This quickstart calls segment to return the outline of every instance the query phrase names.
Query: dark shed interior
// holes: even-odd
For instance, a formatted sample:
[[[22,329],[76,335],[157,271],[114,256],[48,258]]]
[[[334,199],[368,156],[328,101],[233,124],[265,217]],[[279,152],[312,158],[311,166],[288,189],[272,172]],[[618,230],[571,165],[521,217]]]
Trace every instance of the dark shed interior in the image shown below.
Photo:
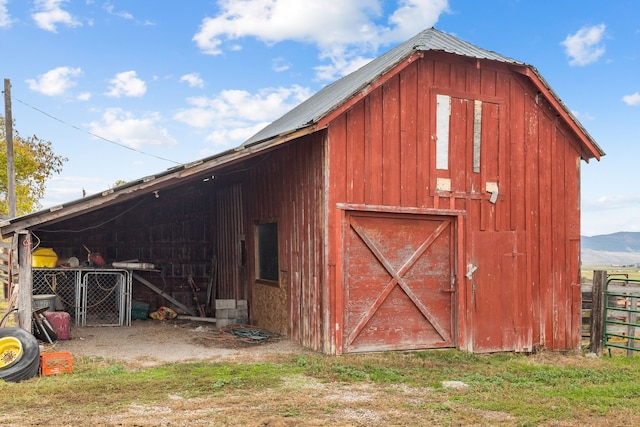
[[[247,260],[242,212],[241,171],[252,167],[256,160],[248,160],[241,164],[217,171],[215,175],[209,173],[183,179],[177,179],[174,185],[135,191],[115,201],[73,217],[64,216],[57,222],[47,222],[32,229],[34,247],[51,248],[57,253],[60,263],[72,257],[78,258],[81,267],[90,265],[89,252],[101,254],[109,269],[112,262],[130,262],[153,264],[153,269],[135,271],[135,275],[149,282],[197,314],[193,283],[196,285],[197,302],[203,306],[208,316],[213,314],[213,302],[216,298],[243,300],[249,299],[245,268]],[[156,291],[133,280],[132,299],[149,305],[151,311],[163,305],[177,309]]]

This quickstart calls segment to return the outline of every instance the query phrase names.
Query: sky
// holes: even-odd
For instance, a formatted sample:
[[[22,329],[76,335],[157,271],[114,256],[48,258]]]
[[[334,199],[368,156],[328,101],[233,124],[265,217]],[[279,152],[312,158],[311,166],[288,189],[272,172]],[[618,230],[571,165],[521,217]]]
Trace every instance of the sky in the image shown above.
[[[186,0],[0,0],[0,78],[10,80],[14,128],[24,137],[32,135],[51,142],[57,155],[67,158],[61,173],[48,180],[43,209],[107,190],[119,181],[131,181],[233,148],[331,82],[356,69],[430,26],[476,45],[534,66],[607,154],[599,161],[582,162],[581,203],[582,234],[588,236],[640,229],[640,0],[396,0]]]

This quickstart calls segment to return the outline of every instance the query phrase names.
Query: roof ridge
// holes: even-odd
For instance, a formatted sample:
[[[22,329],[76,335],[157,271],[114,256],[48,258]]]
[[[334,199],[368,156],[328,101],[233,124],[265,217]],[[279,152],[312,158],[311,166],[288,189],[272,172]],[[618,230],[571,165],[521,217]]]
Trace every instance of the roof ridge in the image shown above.
[[[479,47],[435,28],[431,27],[423,30],[409,39],[370,61],[357,70],[329,84],[288,112],[271,123],[244,142],[241,146],[248,146],[305,128],[318,121],[361,90],[377,78],[391,69],[410,55],[417,51],[440,51],[465,56],[521,65],[527,64]]]

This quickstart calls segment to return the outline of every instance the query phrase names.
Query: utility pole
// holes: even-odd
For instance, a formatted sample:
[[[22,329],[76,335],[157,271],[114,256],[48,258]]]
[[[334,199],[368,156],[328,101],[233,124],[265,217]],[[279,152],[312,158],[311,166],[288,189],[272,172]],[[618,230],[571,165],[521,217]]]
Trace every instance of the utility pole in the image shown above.
[[[7,159],[7,199],[9,206],[9,218],[13,218],[16,217],[16,202],[15,179],[14,164],[13,141],[12,116],[11,101],[11,88],[10,79],[4,79],[5,116],[5,132]]]

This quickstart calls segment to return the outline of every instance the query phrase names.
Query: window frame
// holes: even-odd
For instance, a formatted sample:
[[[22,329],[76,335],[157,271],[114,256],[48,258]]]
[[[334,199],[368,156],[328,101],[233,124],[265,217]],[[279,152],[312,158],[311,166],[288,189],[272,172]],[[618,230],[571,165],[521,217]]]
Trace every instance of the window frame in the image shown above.
[[[254,228],[255,245],[254,274],[254,282],[277,287],[280,287],[280,254],[279,222],[275,219],[268,219],[255,222]],[[275,237],[275,241],[264,242],[261,238],[261,229],[266,230],[266,226],[275,227],[275,230],[270,230],[271,238]],[[275,261],[263,259],[263,252],[269,250],[273,251],[275,248]],[[268,275],[264,276],[265,263],[268,263]]]

